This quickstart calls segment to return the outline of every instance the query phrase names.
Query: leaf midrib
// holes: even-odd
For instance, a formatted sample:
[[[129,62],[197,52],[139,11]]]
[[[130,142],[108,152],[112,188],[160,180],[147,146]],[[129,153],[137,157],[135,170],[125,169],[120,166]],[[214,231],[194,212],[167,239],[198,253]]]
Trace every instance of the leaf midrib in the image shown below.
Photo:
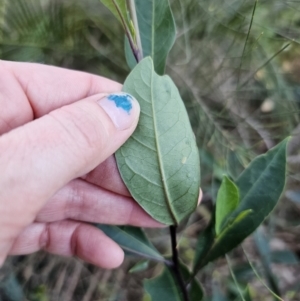
[[[278,155],[281,149],[279,150],[278,150],[276,154],[274,156],[270,162],[261,174],[256,180],[254,183],[251,187],[243,197],[241,200],[241,203],[245,200],[252,191],[253,190],[255,190],[257,186],[260,179],[264,176],[266,171],[273,162]]]
[[[166,181],[165,182],[166,177],[164,171],[162,161],[160,147],[159,140],[158,142],[157,128],[156,124],[157,124],[156,116],[154,107],[155,107],[153,87],[154,74],[155,75],[153,63],[151,61],[152,66],[151,75],[151,84],[150,82],[151,90],[152,109],[153,121],[153,125],[155,133],[155,140],[157,152],[159,169],[162,176],[162,181],[164,193],[167,201],[166,202],[168,206],[169,211],[174,222],[177,224],[177,219],[172,209],[173,209],[171,205],[171,198],[169,195],[169,193]]]
[[[153,3],[157,0],[153,0],[152,3],[153,4],[152,7],[152,28],[151,26],[152,31],[151,38],[152,36],[151,45],[151,52],[153,60],[153,62],[155,61],[154,52],[154,45],[155,33],[154,26],[155,28],[154,23],[155,25],[154,20],[155,22],[154,17],[155,17],[154,10],[155,4]]]

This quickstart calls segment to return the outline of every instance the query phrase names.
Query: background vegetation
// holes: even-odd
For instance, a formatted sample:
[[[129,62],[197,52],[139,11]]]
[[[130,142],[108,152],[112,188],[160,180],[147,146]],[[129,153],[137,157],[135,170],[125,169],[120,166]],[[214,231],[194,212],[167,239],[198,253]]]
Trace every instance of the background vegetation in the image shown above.
[[[258,231],[227,257],[207,266],[199,277],[210,300],[277,300],[272,291],[285,300],[300,300],[300,190],[298,182],[300,178],[299,126],[300,78],[300,2],[289,0],[225,0],[171,0],[177,26],[177,40],[169,58],[167,70],[178,86],[189,112],[201,156],[202,188],[204,192],[204,201],[180,233],[180,247],[185,262],[189,262],[193,254],[197,236],[208,222],[219,185],[223,174],[229,174],[234,180],[255,156],[266,151],[287,136],[292,136],[289,151],[289,175],[286,191],[274,212]],[[122,29],[106,8],[97,0],[0,0],[0,58],[6,60],[39,62],[98,74],[123,82],[129,71],[125,61]],[[0,300],[48,300],[80,301],[99,300],[146,300],[141,289],[141,278],[157,275],[160,270],[159,266],[142,264],[138,266],[141,271],[127,275],[136,262],[128,258],[120,270],[103,271],[74,259],[66,259],[39,253],[31,256],[11,258],[0,271]],[[168,232],[163,229],[148,232],[157,248],[166,255],[169,251]]]

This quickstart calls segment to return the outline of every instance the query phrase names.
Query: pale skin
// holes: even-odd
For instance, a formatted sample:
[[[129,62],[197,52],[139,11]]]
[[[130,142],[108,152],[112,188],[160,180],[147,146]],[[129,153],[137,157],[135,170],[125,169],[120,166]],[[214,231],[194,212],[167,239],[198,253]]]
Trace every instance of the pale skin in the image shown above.
[[[0,61],[0,267],[9,255],[29,254],[42,249],[51,253],[66,256],[76,256],[88,262],[103,268],[114,268],[119,266],[125,257],[122,249],[102,232],[89,223],[99,223],[117,225],[132,225],[142,227],[159,227],[163,226],[154,220],[132,199],[119,174],[113,154],[132,134],[137,124],[139,116],[139,105],[134,103],[132,111],[125,121],[126,128],[118,129],[105,111],[97,102],[107,94],[120,91],[122,86],[118,83],[102,77],[85,73],[36,64]]]

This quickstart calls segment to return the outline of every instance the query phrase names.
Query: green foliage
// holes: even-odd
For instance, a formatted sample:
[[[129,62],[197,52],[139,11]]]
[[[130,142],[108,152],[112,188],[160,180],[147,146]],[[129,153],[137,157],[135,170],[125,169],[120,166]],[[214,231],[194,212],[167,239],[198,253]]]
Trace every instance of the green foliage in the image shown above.
[[[206,200],[216,199],[218,187],[224,173],[234,180],[240,192],[239,206],[233,211],[235,202],[226,194],[221,193],[229,202],[218,202],[209,225],[198,238],[194,264],[197,270],[238,244],[240,239],[250,234],[250,229],[259,224],[272,209],[279,196],[285,174],[284,142],[271,162],[267,162],[269,154],[256,164],[249,165],[255,172],[245,171],[238,179],[238,176],[255,156],[270,148],[292,132],[299,123],[299,77],[292,67],[297,65],[299,54],[299,23],[297,14],[299,3],[287,1],[254,1],[187,0],[183,1],[170,1],[177,26],[176,44],[169,57],[167,69],[180,91],[189,115],[201,155],[202,188]],[[0,0],[0,54],[2,59],[39,62],[92,72],[123,82],[128,72],[123,55],[123,37],[119,23],[112,18],[97,0],[48,1],[38,0]],[[141,34],[144,54],[153,57],[156,73],[164,74],[166,57],[174,41],[175,32],[172,14],[167,1],[136,0],[139,28]],[[101,226],[109,236],[121,244],[127,254],[145,257],[155,261],[165,261],[162,254],[158,252],[140,230],[120,227]],[[206,300],[232,300],[232,286],[229,296],[225,298],[226,278],[222,273],[225,269],[218,269],[223,260],[202,269],[201,275],[206,287],[212,283],[212,297]],[[291,216],[281,208],[289,208],[287,202],[282,202],[280,209],[266,226],[276,233],[278,222],[283,235],[286,230],[292,237],[291,223],[300,223],[293,206]],[[296,265],[298,259],[290,252],[269,254],[271,259],[266,260],[260,249],[262,267],[272,290],[277,289],[270,281],[271,261]],[[195,231],[182,231],[178,249],[193,255],[192,249],[196,240]],[[207,220],[210,213],[207,209],[203,215],[203,205],[190,221],[191,229],[200,223],[200,215]],[[169,240],[160,234],[153,234],[155,240],[163,251],[168,250]],[[114,1],[121,5],[126,24],[133,33],[124,1]],[[122,287],[116,284],[113,279],[106,292],[128,289],[127,283]],[[289,195],[298,205],[299,193],[289,186]],[[126,56],[132,68],[136,63],[127,44]],[[219,289],[215,288],[215,273],[219,273],[222,283]],[[169,283],[178,286],[172,274],[167,269]],[[134,267],[142,270],[148,266],[145,261]],[[268,171],[260,178],[257,171],[263,173],[266,162]],[[77,290],[74,294],[78,300],[85,300]],[[37,262],[32,269],[36,272],[42,269]],[[58,268],[49,278],[54,278],[62,268]],[[265,102],[272,105],[268,110],[263,109]],[[48,284],[49,292],[57,286]],[[169,28],[170,34],[160,35]],[[146,271],[151,275],[157,268]],[[126,298],[113,295],[111,299]],[[222,209],[219,204],[231,205]],[[151,25],[155,35],[150,36]],[[149,5],[150,9],[143,9],[143,5]],[[264,244],[258,248],[268,250]],[[243,294],[246,300],[251,295]],[[143,273],[137,275],[138,282]],[[260,297],[260,290],[254,294]],[[242,299],[234,293],[234,298]],[[86,276],[87,282],[93,282]],[[163,20],[170,20],[169,25]],[[69,276],[66,281],[69,287]],[[289,228],[283,229],[287,223]],[[293,289],[295,296],[297,288]]]
[[[139,29],[144,57],[150,56],[154,63],[154,69],[158,74],[163,75],[165,68],[167,56],[175,41],[176,30],[172,12],[169,5],[169,0],[151,0],[147,1],[143,0],[135,0]],[[132,53],[128,41],[125,44],[125,49],[127,62],[131,69],[136,65],[136,61]]]
[[[14,274],[11,274],[6,277],[7,278],[1,279],[0,286],[1,297],[8,301],[23,301],[24,299],[24,293],[22,288],[20,284]]]
[[[194,277],[193,276],[187,266],[180,262],[180,270],[185,283],[189,283],[187,291],[188,291],[189,301],[201,301],[204,295],[203,289],[197,279]]]
[[[194,137],[185,108],[178,91],[170,78],[166,76],[162,77],[157,75],[154,70],[151,58],[144,58],[131,73],[125,81],[123,90],[131,94],[139,101],[141,108],[141,115],[138,126],[134,133],[116,153],[116,157],[121,176],[134,199],[155,219],[166,224],[177,224],[195,210],[198,199],[200,182],[199,157]]]
[[[209,262],[214,260],[219,257],[224,255],[238,245],[260,225],[273,209],[277,203],[285,186],[286,176],[286,151],[288,139],[287,139],[263,155],[257,157],[245,170],[240,176],[236,182],[240,192],[241,198],[239,206],[232,212],[227,220],[226,225],[220,234],[216,235],[211,231],[207,231],[200,235],[199,241],[211,242],[211,247],[205,246],[206,254],[203,254],[203,249],[199,242],[200,247],[198,251],[202,256],[196,255],[197,260],[194,264],[196,271],[201,268]]]
[[[149,260],[143,260],[141,261],[140,261],[133,266],[129,271],[129,273],[137,273],[145,270],[149,268]]]
[[[182,301],[184,300],[181,292],[176,282],[172,273],[168,268],[164,268],[163,272],[158,276],[152,279],[148,279],[144,281],[144,287],[146,292],[150,295],[151,301],[160,300],[171,301],[175,300]],[[203,297],[203,291],[201,286],[197,280],[193,278],[192,281],[191,279],[191,274],[187,267],[184,264],[180,263],[180,268],[184,281],[191,281],[191,282],[188,286],[188,291],[189,301],[201,301]]]
[[[122,228],[120,227],[104,225],[97,225],[97,227],[105,233],[109,237],[121,246],[123,250],[130,254],[134,254],[137,256],[145,257],[153,260],[158,261],[164,262],[165,261],[162,256],[149,241],[144,234],[141,229],[127,226]]]
[[[180,296],[180,292],[172,274],[167,268],[165,268],[162,273],[162,274],[155,278],[149,280],[145,280],[144,282],[144,286],[145,290],[150,296],[151,297],[151,301],[161,300],[168,301],[182,301],[182,298]]]
[[[222,229],[222,226],[226,227],[226,224],[224,224],[225,219],[227,218],[229,214],[233,212],[237,207],[239,204],[239,191],[237,187],[228,177],[224,176],[223,181],[220,188],[218,192],[216,204],[216,218],[215,229],[216,235],[219,235]]]
[[[130,28],[131,28],[130,18],[129,17],[127,7],[126,0],[100,0],[114,15],[121,23],[125,31],[126,30]]]

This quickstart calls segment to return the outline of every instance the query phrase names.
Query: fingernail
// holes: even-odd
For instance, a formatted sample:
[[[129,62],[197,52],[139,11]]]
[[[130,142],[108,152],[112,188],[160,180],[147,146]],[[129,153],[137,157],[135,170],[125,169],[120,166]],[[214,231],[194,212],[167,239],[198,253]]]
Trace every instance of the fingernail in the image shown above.
[[[139,105],[136,99],[132,96],[128,94],[123,92],[114,93],[107,96],[98,101],[99,105],[103,108],[114,124],[118,130],[123,130],[127,129],[137,120],[139,111]]]

